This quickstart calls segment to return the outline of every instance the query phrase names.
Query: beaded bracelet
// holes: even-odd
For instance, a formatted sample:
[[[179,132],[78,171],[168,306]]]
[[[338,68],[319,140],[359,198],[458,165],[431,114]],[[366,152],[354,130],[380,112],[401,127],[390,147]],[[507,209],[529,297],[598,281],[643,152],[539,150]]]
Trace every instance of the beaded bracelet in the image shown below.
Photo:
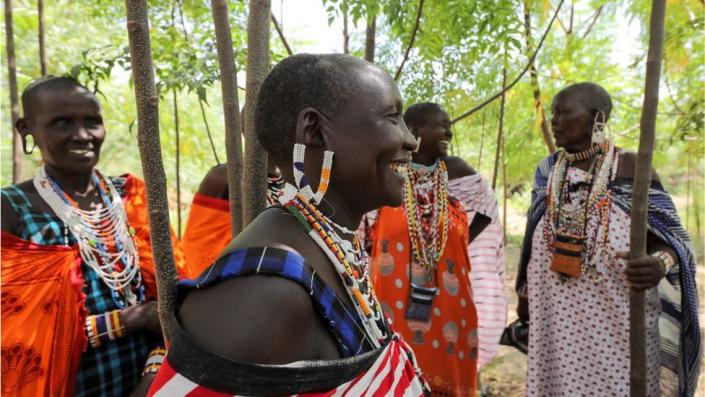
[[[114,310],[100,315],[93,315],[87,316],[85,326],[90,345],[95,348],[99,347],[108,340],[112,341],[125,335],[125,329],[120,322],[119,314],[120,310]]]
[[[160,347],[150,351],[142,372],[142,376],[149,374],[153,374],[158,372],[162,364],[167,352],[165,348]]]

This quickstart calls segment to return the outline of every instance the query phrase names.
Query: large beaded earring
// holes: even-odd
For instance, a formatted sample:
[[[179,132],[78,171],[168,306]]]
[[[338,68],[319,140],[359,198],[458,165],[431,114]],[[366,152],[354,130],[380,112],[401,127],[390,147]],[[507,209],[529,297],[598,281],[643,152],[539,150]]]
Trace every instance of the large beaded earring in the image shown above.
[[[328,189],[330,182],[334,152],[329,150],[325,150],[318,188],[314,195],[306,176],[304,166],[306,145],[299,143],[294,144],[293,163],[293,169],[296,186],[298,190],[304,197],[307,201],[312,202],[316,205],[320,203]]]
[[[593,122],[591,138],[592,140],[592,144],[601,144],[605,142],[605,130],[607,127],[606,117],[604,111],[598,111],[596,114]]]
[[[22,137],[23,150],[24,154],[29,155],[31,155],[36,147],[36,142],[35,142],[33,137],[31,134],[27,134],[27,135]],[[27,149],[27,139],[32,136],[32,146],[30,150]]]

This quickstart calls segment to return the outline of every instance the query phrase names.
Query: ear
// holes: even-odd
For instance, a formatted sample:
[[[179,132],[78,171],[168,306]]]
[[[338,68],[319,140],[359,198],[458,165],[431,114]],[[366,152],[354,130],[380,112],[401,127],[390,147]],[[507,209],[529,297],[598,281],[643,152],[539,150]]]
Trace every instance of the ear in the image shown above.
[[[25,117],[21,117],[16,121],[15,126],[18,132],[23,138],[30,134],[31,134],[31,129],[28,121]]]
[[[302,143],[308,146],[319,147],[325,147],[326,143],[326,129],[329,121],[317,110],[311,107],[307,107],[300,111],[297,118],[296,131],[296,142]]]

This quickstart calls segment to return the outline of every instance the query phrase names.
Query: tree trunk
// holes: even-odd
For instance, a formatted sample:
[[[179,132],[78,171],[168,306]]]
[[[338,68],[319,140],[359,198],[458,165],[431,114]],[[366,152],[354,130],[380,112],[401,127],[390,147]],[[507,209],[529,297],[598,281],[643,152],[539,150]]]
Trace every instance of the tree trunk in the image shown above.
[[[369,62],[374,63],[376,45],[375,41],[376,31],[376,16],[372,16],[368,15],[368,19],[367,23],[365,39],[365,59]]]
[[[258,93],[261,85],[268,73],[270,66],[270,29],[269,20],[271,12],[271,0],[266,0],[250,1],[250,8],[247,31],[248,35],[248,54],[246,74],[246,98],[244,112],[245,138],[245,156],[242,186],[243,196],[243,225],[247,226],[262,211],[266,208],[266,202],[267,184],[266,180],[267,168],[267,155],[258,141],[255,130],[255,112]]]
[[[541,97],[541,93],[539,85],[536,67],[533,59],[529,67],[529,72],[531,80],[531,84],[533,89],[534,103],[537,115],[540,119],[540,124],[543,138],[548,149],[549,153],[554,153],[556,149],[553,139],[548,126]],[[533,43],[532,45],[531,24],[531,16],[528,1],[524,1],[524,17],[525,37],[527,54],[533,53],[532,52]]]
[[[11,120],[12,125],[10,129],[13,132],[12,137],[13,170],[12,177],[13,184],[20,182],[21,176],[22,154],[22,140],[15,128],[15,124],[19,116],[19,110],[18,91],[16,73],[16,61],[14,49],[13,19],[12,12],[12,0],[5,0],[4,4],[5,8],[6,47],[7,51],[8,75],[10,94]]]
[[[176,87],[173,90],[173,108],[174,114],[175,136],[175,165],[176,193],[177,215],[177,234],[180,240],[182,233],[181,189],[180,174],[180,139],[179,116],[177,92]]]
[[[38,20],[39,24],[38,31],[39,53],[40,57],[40,64],[41,76],[47,76],[46,56],[45,47],[45,23],[44,4],[44,0],[38,0]]]
[[[504,119],[505,97],[505,93],[502,93],[500,101],[500,106],[499,121],[497,137],[496,146],[496,150],[493,173],[492,183],[492,187],[493,191],[496,191],[496,187],[499,165],[499,161],[503,144],[503,123]],[[504,89],[506,82],[506,66],[504,66],[502,71],[503,77],[502,84]]]
[[[138,134],[138,144],[146,188],[149,226],[153,254],[154,258],[159,302],[159,315],[164,337],[168,338],[168,321],[170,314],[175,308],[175,287],[176,275],[171,237],[165,172],[163,167],[159,131],[159,115],[158,110],[159,98],[155,87],[147,9],[147,0],[126,0],[127,22],[131,64],[137,108]]]
[[[227,169],[232,235],[236,236],[242,229],[243,220],[242,213],[242,196],[241,192],[242,170],[242,146],[240,130],[240,118],[236,70],[230,26],[228,0],[211,0],[212,12],[215,28],[218,58],[221,77],[221,84],[224,112],[226,139]]]
[[[647,222],[648,192],[651,180],[652,158],[655,136],[655,127],[658,104],[660,73],[662,58],[664,34],[665,6],[665,0],[653,0],[650,23],[649,49],[646,64],[646,72],[644,98],[641,120],[641,132],[633,185],[630,236],[630,258],[637,258],[647,255]],[[645,292],[631,289],[630,297],[630,397],[641,397],[646,396],[646,384],[647,378],[646,361]]]
[[[350,36],[348,22],[348,13],[346,1],[342,0],[341,6],[341,10],[343,22],[343,54],[350,54],[349,46],[349,42]]]

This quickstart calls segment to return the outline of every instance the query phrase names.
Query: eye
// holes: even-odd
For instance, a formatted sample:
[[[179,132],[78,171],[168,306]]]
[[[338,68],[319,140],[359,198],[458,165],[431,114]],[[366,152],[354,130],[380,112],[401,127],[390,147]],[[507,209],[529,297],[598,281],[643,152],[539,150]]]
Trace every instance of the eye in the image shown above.
[[[399,111],[395,111],[388,114],[387,113],[387,118],[390,119],[391,122],[396,125],[399,121],[401,117],[401,113]]]
[[[62,128],[70,127],[71,125],[71,121],[67,118],[57,118],[59,119],[55,119],[52,123],[52,125],[57,127]]]
[[[90,117],[86,119],[86,126],[89,128],[96,128],[102,126],[103,123],[102,118],[98,117]]]

